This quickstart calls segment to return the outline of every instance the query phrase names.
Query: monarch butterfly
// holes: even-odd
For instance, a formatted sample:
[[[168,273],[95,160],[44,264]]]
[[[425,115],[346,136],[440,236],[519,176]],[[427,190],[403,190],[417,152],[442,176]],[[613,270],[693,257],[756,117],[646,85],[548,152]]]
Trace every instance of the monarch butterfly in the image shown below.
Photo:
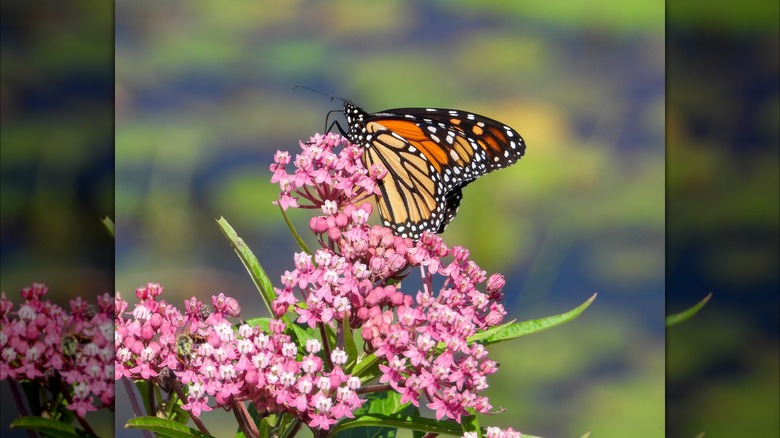
[[[338,130],[353,143],[365,148],[362,158],[367,169],[377,162],[389,171],[379,185],[382,196],[377,202],[382,223],[393,230],[394,234],[418,240],[424,231],[442,233],[457,213],[462,197],[462,189],[480,176],[515,163],[523,156],[526,148],[524,140],[514,129],[491,118],[459,110],[426,108],[399,108],[370,114],[346,99],[343,106],[348,128],[347,132],[336,122]]]

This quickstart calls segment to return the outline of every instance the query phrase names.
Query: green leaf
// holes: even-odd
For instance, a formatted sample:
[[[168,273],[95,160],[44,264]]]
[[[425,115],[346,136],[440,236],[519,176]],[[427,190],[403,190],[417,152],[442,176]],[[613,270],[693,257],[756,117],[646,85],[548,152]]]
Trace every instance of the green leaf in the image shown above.
[[[44,435],[68,438],[77,438],[91,435],[77,429],[73,426],[56,420],[40,417],[27,416],[17,418],[12,421],[10,425],[10,429],[25,429],[32,430]]]
[[[473,342],[477,342],[490,337],[502,331],[510,326],[516,322],[516,320],[515,320],[496,326],[492,327],[488,329],[477,333],[468,338],[467,340],[469,343]]]
[[[150,416],[145,416],[141,417],[136,417],[131,419],[126,423],[125,428],[142,429],[152,431],[161,437],[180,438],[190,438],[195,437],[200,438],[211,437],[209,435],[174,421]]]
[[[113,239],[115,236],[115,228],[114,224],[110,218],[106,217],[101,220],[101,221]]]
[[[391,429],[405,429],[430,433],[447,434],[459,436],[463,434],[460,424],[451,420],[437,420],[416,415],[407,415],[399,414],[395,415],[375,414],[365,414],[338,424],[333,431],[334,435],[340,438],[349,437],[364,437],[368,436],[375,437],[379,436],[390,437],[395,436],[395,432]],[[350,432],[347,435],[346,430],[359,427],[362,430]],[[382,433],[373,433],[378,430]],[[363,428],[371,428],[364,431]]]
[[[308,327],[304,328],[294,323],[288,325],[292,330],[291,336],[296,340],[296,344],[301,346],[305,346],[307,340],[311,339],[316,338],[315,329]]]
[[[700,301],[696,304],[690,308],[682,312],[676,314],[670,315],[666,317],[666,327],[671,327],[675,325],[679,324],[689,319],[697,313],[701,309],[705,306],[712,296],[711,292]]]
[[[353,331],[350,325],[349,319],[347,314],[344,319],[342,323],[342,331],[344,339],[344,345],[346,354],[347,352],[348,360],[345,369],[347,372],[351,372],[352,366],[356,363],[358,354],[357,348],[355,342],[353,335]]]
[[[293,225],[286,214],[285,210],[279,204],[279,207],[285,222],[290,230],[293,236],[301,249],[308,254],[312,254],[312,252],[305,243]]]
[[[480,429],[478,420],[477,416],[472,413],[472,415],[464,416],[461,417],[461,426],[463,432],[471,432],[476,431]]]
[[[249,326],[253,327],[257,326],[264,332],[270,332],[270,324],[271,318],[261,317],[253,318],[246,321]]]
[[[175,402],[170,411],[172,415],[170,418],[175,421],[181,424],[186,424],[190,418],[189,411],[182,408],[183,402],[174,393]]]
[[[256,257],[243,240],[239,237],[235,231],[222,216],[217,221],[221,229],[230,242],[236,252],[247,270],[259,291],[270,313],[273,315],[273,311],[271,305],[276,296],[273,286],[270,280]]]
[[[321,327],[323,327],[325,333],[326,339],[323,339],[323,342],[327,342],[331,349],[331,352],[337,345],[337,334],[335,330],[329,324],[325,324]]]
[[[360,378],[363,383],[371,380],[380,374],[378,366],[381,359],[372,353],[358,362],[352,370],[351,374]]]
[[[290,438],[291,434],[297,429],[299,420],[298,420],[289,413],[286,412],[282,414],[277,426],[279,431],[279,437],[284,438]]]
[[[273,427],[276,420],[276,415],[267,416],[262,418],[259,422],[258,430],[261,437],[271,436],[271,432]],[[256,420],[255,415],[251,416]]]
[[[578,307],[568,312],[543,318],[516,323],[512,323],[501,331],[483,339],[481,343],[485,345],[501,342],[516,338],[521,336],[539,332],[558,325],[571,321],[581,314],[597,297],[596,293]]]
[[[413,430],[412,423],[420,418],[418,409],[410,403],[400,404],[401,395],[394,391],[373,392],[366,395],[366,402],[354,412],[356,418],[343,421],[335,426],[332,436],[340,438],[387,437],[396,437],[398,428],[403,428]],[[359,429],[351,430],[358,427]]]
[[[354,412],[357,415],[363,413],[395,414],[401,412],[404,407],[400,402],[401,398],[400,393],[393,391],[385,391],[381,392],[369,393],[366,397],[366,404]]]
[[[287,332],[295,343],[299,345],[304,345],[308,339],[316,338],[316,334],[315,329],[308,327],[303,327],[295,323],[288,323],[287,326],[289,329]],[[251,326],[257,326],[266,333],[270,332],[270,322],[273,318],[266,318],[258,317],[246,321],[247,324]]]
[[[142,379],[134,381],[134,383],[138,391],[138,394],[142,401],[144,406],[145,411],[147,414],[154,413],[154,407],[150,406],[149,401],[148,395],[151,383],[147,380]]]

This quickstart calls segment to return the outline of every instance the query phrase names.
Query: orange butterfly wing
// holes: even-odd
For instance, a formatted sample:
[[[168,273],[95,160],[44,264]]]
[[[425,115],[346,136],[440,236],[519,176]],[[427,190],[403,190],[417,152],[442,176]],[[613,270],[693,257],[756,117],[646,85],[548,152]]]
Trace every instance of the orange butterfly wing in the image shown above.
[[[510,127],[487,117],[455,110],[411,108],[394,109],[370,114],[346,101],[345,112],[350,128],[348,135],[351,141],[366,148],[363,158],[367,167],[378,162],[388,170],[388,174],[379,186],[383,196],[378,200],[380,216],[384,225],[392,228],[397,235],[418,239],[424,230],[441,233],[455,216],[462,198],[462,188],[480,176],[515,163],[525,154],[525,143],[519,134]]]

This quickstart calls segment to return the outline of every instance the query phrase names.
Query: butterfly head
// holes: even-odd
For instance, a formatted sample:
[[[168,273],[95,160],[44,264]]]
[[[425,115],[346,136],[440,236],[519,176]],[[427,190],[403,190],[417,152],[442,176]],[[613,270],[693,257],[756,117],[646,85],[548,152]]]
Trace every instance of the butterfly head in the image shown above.
[[[345,133],[348,138],[351,142],[362,146],[365,142],[366,136],[365,121],[368,115],[365,111],[346,99],[344,102],[344,112],[347,122],[348,128],[348,132]]]

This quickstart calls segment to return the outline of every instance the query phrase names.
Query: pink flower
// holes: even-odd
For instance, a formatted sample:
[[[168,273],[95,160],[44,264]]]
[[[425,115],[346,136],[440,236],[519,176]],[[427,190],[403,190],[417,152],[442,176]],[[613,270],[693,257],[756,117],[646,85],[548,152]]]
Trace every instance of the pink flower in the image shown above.
[[[113,407],[114,394],[113,387],[114,369],[112,364],[114,346],[110,341],[113,330],[111,317],[114,312],[113,301],[107,293],[97,298],[97,307],[80,298],[71,300],[68,312],[48,301],[42,299],[48,290],[45,285],[37,283],[23,289],[20,294],[24,300],[17,313],[12,313],[13,305],[3,293],[0,297],[0,352],[0,379],[8,378],[37,380],[41,384],[48,385],[53,376],[60,375],[72,401],[66,406],[81,416],[102,407]],[[101,402],[97,407],[95,401]]]
[[[300,144],[302,151],[293,161],[295,168],[292,174],[287,173],[286,167],[290,162],[289,152],[278,151],[270,168],[272,174],[271,183],[278,183],[280,188],[280,196],[276,203],[286,210],[291,207],[323,209],[326,215],[330,215],[344,205],[353,204],[379,192],[376,184],[378,173],[371,173],[362,166],[360,148],[347,142],[343,137],[331,133],[324,135],[318,134],[310,138],[308,142]]]

